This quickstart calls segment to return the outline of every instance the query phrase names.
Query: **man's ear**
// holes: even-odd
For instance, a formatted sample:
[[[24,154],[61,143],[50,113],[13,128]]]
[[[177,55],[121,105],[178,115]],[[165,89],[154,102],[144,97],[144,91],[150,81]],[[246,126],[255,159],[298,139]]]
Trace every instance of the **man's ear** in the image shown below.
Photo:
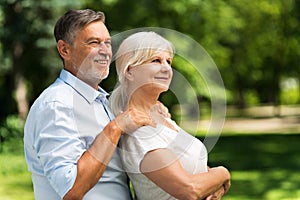
[[[63,40],[59,40],[57,43],[57,49],[60,55],[64,60],[68,60],[70,57],[70,50],[69,52],[70,45],[64,41]]]

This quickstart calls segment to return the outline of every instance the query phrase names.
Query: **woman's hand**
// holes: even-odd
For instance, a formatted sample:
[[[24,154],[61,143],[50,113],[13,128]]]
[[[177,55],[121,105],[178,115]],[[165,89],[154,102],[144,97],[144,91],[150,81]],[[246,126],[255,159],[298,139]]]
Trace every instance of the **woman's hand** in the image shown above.
[[[205,200],[221,200],[222,196],[226,193],[227,193],[230,187],[231,183],[230,184],[230,179],[226,180],[220,188],[212,194],[205,198]],[[212,168],[208,167],[208,171],[209,170]]]
[[[225,190],[223,186],[222,187],[212,194],[205,198],[205,200],[221,200],[222,196],[225,194]]]

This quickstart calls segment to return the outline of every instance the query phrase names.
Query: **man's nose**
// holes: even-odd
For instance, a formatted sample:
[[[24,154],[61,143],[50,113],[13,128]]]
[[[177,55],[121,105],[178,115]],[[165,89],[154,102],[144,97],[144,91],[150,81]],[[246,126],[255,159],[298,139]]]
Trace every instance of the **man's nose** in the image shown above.
[[[99,47],[99,53],[106,52],[106,53],[111,51],[111,44],[105,41],[101,41],[103,42],[100,42]]]

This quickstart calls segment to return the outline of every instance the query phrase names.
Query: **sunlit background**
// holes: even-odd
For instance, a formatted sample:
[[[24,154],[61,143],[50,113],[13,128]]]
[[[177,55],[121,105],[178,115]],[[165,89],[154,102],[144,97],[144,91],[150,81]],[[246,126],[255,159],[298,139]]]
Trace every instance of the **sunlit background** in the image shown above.
[[[219,70],[226,90],[226,119],[218,142],[209,154],[209,162],[211,166],[224,165],[230,169],[232,176],[232,187],[223,199],[228,200],[300,200],[300,77],[300,0],[179,0],[174,1],[166,0],[58,0],[0,0],[0,7],[0,165],[0,199],[11,200],[16,199],[33,200],[33,192],[30,175],[27,170],[23,154],[23,124],[32,103],[47,86],[54,81],[63,66],[56,51],[53,27],[58,18],[67,10],[89,8],[102,11],[106,14],[106,24],[112,35],[139,27],[161,27],[177,31],[192,38],[202,46],[212,58]],[[210,127],[211,99],[201,80],[195,78],[193,69],[180,57],[174,59],[173,67],[190,81],[196,94],[201,116],[195,116],[194,107],[182,105],[184,109],[179,111],[178,102],[171,93],[164,93],[161,100],[169,109],[174,119],[181,119],[181,126],[202,140]],[[116,77],[113,62],[109,78],[100,85],[109,92],[115,87]],[[195,124],[199,124],[197,129],[190,129]]]

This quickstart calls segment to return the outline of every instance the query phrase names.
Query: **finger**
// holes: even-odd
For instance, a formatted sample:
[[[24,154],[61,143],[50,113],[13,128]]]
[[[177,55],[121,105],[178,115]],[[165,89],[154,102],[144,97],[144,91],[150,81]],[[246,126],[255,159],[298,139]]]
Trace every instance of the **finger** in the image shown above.
[[[223,185],[224,190],[225,194],[229,189],[231,184],[229,179],[228,181],[226,181]]]
[[[157,104],[156,105],[158,113],[159,113],[165,117],[166,117],[170,118],[171,116],[168,109],[165,105],[158,101],[157,100]]]
[[[207,197],[206,198],[205,200],[212,200],[212,195],[210,195]]]
[[[156,128],[157,124],[157,122],[155,120],[151,119],[151,121],[149,125],[155,128]]]
[[[155,120],[156,118],[151,116],[150,113],[140,112],[141,111],[137,111],[131,114],[135,117],[132,117],[132,118],[137,125],[137,126],[141,127],[139,126],[145,126],[149,125],[155,127],[156,127],[156,120]]]
[[[125,111],[127,112],[124,112],[117,116],[114,120],[115,120],[116,124],[123,133],[130,133],[134,131],[137,127],[137,126],[132,118],[129,113],[129,112]]]

